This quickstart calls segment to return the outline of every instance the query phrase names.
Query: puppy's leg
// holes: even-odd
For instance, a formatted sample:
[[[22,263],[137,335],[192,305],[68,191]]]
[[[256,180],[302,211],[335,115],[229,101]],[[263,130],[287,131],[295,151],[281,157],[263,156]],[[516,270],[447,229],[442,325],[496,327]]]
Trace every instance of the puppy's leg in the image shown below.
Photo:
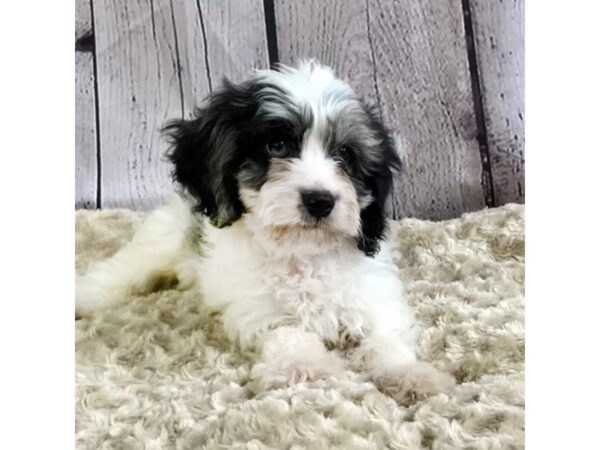
[[[184,261],[190,251],[185,242],[190,228],[194,219],[188,205],[180,197],[174,197],[169,203],[151,213],[142,224],[131,241],[109,259],[92,264],[86,273],[76,278],[76,313],[81,316],[124,300],[133,292],[144,292],[153,282],[152,278],[173,277],[173,272],[177,271],[178,266],[185,267]]]
[[[284,387],[299,382],[319,379],[344,370],[344,363],[338,354],[327,350],[323,343],[317,334],[305,331],[297,327],[283,326],[268,333],[263,340],[262,351],[259,361],[254,365],[251,374],[253,389],[258,392],[266,390]]]
[[[397,330],[385,332],[380,330],[365,338],[351,356],[352,361],[356,368],[365,371],[375,384],[379,390],[395,399],[401,405],[408,405],[434,394],[450,392],[454,386],[454,379],[448,375],[438,371],[434,366],[427,362],[417,361],[416,352],[416,344],[411,334],[401,333]]]

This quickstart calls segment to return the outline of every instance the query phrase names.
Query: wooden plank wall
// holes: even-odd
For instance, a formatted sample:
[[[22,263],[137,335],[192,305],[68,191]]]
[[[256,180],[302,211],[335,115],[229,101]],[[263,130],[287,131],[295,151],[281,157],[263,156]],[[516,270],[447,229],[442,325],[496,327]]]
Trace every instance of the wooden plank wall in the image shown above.
[[[77,0],[76,41],[77,136],[76,207],[127,207],[147,210],[162,201],[170,183],[169,168],[162,156],[166,147],[158,132],[168,118],[189,117],[193,107],[226,76],[235,81],[244,80],[251,68],[264,68],[276,63],[292,64],[300,59],[315,58],[329,65],[380,111],[387,125],[393,130],[406,168],[395,189],[391,205],[395,217],[411,216],[436,220],[455,217],[464,212],[516,201],[524,203],[523,129],[523,0],[424,0],[417,2],[409,0]]]
[[[479,73],[484,120],[485,140],[488,145],[495,203],[500,205],[510,202],[525,203],[524,184],[524,21],[524,0],[505,0],[501,1],[471,0],[471,10],[474,33],[474,43]]]
[[[76,208],[95,208],[99,206],[97,202],[98,169],[97,158],[96,105],[94,55],[94,40],[90,0],[76,0],[76,25],[75,29],[76,47],[75,61],[76,117],[75,135],[76,156],[75,160]]]

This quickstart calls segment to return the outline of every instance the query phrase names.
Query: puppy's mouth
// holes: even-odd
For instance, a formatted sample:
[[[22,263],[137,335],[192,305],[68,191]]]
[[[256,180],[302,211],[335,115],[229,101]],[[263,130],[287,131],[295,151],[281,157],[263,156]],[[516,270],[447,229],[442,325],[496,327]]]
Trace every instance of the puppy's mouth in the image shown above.
[[[277,240],[283,239],[287,237],[303,237],[309,238],[316,236],[315,233],[322,237],[328,237],[332,238],[336,237],[338,233],[331,227],[327,220],[318,220],[312,219],[312,220],[296,224],[282,225],[278,225],[271,227],[273,235]]]
[[[313,229],[316,228],[326,228],[330,227],[331,221],[328,217],[318,218],[307,215],[303,217],[302,222],[300,226]]]
[[[276,225],[272,227],[273,231],[280,233],[294,232],[309,231],[331,229],[327,220],[321,220],[311,219],[313,220],[304,221],[301,223],[282,225]]]

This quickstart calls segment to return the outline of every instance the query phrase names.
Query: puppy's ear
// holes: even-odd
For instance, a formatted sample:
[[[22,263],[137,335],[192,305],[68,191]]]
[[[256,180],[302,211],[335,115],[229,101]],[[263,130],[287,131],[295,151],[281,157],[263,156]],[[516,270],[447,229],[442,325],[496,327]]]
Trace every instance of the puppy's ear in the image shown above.
[[[380,161],[365,180],[365,185],[371,190],[374,201],[361,211],[361,232],[358,238],[358,247],[368,256],[373,256],[380,250],[380,242],[383,238],[386,230],[386,214],[385,209],[386,201],[392,189],[394,171],[400,171],[401,163],[392,138],[382,123],[374,112],[367,107],[365,108],[370,120],[370,125],[380,139]]]
[[[207,100],[206,106],[195,110],[193,120],[175,120],[168,123],[163,130],[172,146],[167,156],[174,165],[173,178],[179,183],[197,200],[196,209],[209,217],[213,226],[222,227],[230,225],[242,216],[244,207],[239,197],[236,174],[243,159],[239,147],[239,127],[254,115],[256,108],[252,96],[252,85],[248,83],[237,85],[232,84],[225,80],[223,89],[212,94]]]

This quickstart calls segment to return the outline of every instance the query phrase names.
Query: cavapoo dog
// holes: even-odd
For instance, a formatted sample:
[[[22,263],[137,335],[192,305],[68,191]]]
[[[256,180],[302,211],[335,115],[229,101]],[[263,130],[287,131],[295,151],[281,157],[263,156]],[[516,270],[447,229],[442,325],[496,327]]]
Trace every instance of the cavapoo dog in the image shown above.
[[[178,191],[171,202],[150,214],[130,243],[111,258],[92,266],[76,283],[76,310],[81,316],[124,300],[133,293],[145,291],[158,274],[175,273],[180,286],[198,285],[204,306],[220,315],[226,334],[243,349],[253,350],[259,355],[251,373],[253,388],[260,391],[336,374],[349,368],[366,374],[379,389],[403,405],[453,387],[453,380],[428,363],[416,361],[416,343],[419,327],[404,297],[399,271],[391,259],[384,238],[386,227],[384,207],[392,185],[392,171],[400,166],[393,141],[376,115],[329,69],[311,61],[294,68],[281,66],[276,70],[257,71],[249,80],[240,84],[225,83],[224,88],[211,94],[192,120],[173,120],[164,129],[172,144],[169,154]]]

